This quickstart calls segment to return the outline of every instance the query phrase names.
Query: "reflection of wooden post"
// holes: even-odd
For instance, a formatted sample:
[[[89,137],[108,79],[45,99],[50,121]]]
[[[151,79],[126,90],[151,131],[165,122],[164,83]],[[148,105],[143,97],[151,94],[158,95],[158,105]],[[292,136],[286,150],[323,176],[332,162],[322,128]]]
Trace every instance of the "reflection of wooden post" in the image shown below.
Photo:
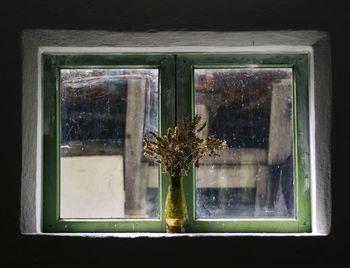
[[[292,101],[291,103],[292,97],[291,82],[288,78],[288,80],[283,80],[278,83],[272,83],[271,115],[270,116],[269,144],[268,155],[268,165],[271,165],[283,163],[292,153],[292,108]]]
[[[257,165],[256,178],[256,193],[255,212],[255,216],[257,217],[262,216],[266,216],[266,210],[265,212],[267,197],[267,186],[268,170],[268,166],[259,164]]]
[[[197,135],[200,136],[202,138],[206,138],[208,135],[208,127],[211,122],[209,122],[209,115],[207,107],[205,104],[196,104],[196,113],[200,115],[201,116],[201,120],[200,125],[205,122],[207,122],[207,123],[206,127]]]
[[[270,125],[269,136],[268,159],[267,166],[282,165],[292,153],[293,132],[292,129],[292,85],[290,79],[285,79],[278,82],[272,83],[272,95],[271,104]],[[265,195],[269,196],[265,201],[265,206],[276,201],[276,196],[279,188],[274,189],[274,185],[280,185],[280,181],[272,181],[277,179],[270,176],[269,180],[264,186]],[[263,193],[257,191],[257,195],[263,195]]]
[[[125,171],[125,202],[126,216],[141,216],[145,213],[142,209],[142,203],[143,195],[141,187],[142,183],[141,172],[141,162],[143,146],[142,142],[143,138],[144,113],[145,107],[145,95],[146,91],[145,89],[146,79],[128,79],[127,98],[126,126],[125,135],[124,169]]]

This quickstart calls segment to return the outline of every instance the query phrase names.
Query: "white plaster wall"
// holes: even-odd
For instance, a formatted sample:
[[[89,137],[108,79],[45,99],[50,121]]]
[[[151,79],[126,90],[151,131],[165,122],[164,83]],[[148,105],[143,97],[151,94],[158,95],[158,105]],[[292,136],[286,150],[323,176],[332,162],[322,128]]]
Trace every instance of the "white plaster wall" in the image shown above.
[[[329,233],[331,224],[330,167],[330,137],[331,115],[331,74],[330,41],[327,33],[312,31],[274,31],[252,32],[157,32],[153,33],[139,32],[129,33],[98,31],[37,30],[27,30],[22,33],[23,63],[23,82],[22,117],[23,131],[22,146],[23,150],[22,159],[21,222],[21,232],[27,234],[37,234],[41,232],[41,203],[42,137],[41,68],[40,62],[41,54],[46,52],[67,53],[96,53],[151,52],[241,52],[267,53],[305,52],[309,53],[311,62],[310,71],[310,130],[311,150],[310,154],[311,162],[312,208],[312,231],[309,235],[323,235]],[[121,234],[106,234],[102,236],[126,236]],[[256,234],[231,234],[235,235],[258,235]],[[136,234],[125,234],[132,237]]]
[[[22,68],[22,72],[23,76],[22,81],[23,84],[22,89],[22,170],[21,193],[21,209],[20,228],[22,233],[36,233],[40,232],[41,199],[41,158],[42,142],[41,113],[41,87],[39,78],[41,75],[38,60],[39,55],[38,50],[38,46],[32,42],[33,40],[27,39],[23,33],[22,52],[23,57]]]
[[[312,174],[314,186],[313,184],[314,197],[318,200],[314,200],[315,206],[316,221],[313,226],[318,233],[327,234],[330,232],[331,224],[331,142],[331,121],[332,117],[331,113],[332,95],[331,60],[330,36],[322,36],[313,46],[313,56],[314,60],[313,71],[314,75],[313,84],[310,88],[310,108],[311,136],[311,146],[314,150],[311,155],[311,160],[314,174]]]

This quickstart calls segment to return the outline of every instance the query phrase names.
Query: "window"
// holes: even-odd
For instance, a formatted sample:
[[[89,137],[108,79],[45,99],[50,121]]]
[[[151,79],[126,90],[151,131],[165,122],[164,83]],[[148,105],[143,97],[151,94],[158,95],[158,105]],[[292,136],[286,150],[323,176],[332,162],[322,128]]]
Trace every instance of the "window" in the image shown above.
[[[214,134],[228,142],[229,147],[219,159],[201,161],[199,169],[193,169],[185,179],[185,191],[189,211],[188,232],[293,232],[311,231],[310,188],[305,189],[309,175],[309,160],[305,155],[309,153],[308,114],[308,69],[309,59],[307,54],[207,54],[184,53],[180,54],[69,55],[43,54],[44,75],[43,79],[44,97],[44,191],[43,196],[44,232],[123,232],[138,231],[165,232],[163,209],[168,181],[166,175],[160,173],[159,167],[153,164],[143,156],[142,140],[151,130],[163,133],[178,120],[198,112],[208,123],[204,133]]]
[[[310,230],[310,192],[304,186],[309,176],[309,159],[303,156],[308,154],[309,147],[307,118],[308,114],[307,102],[308,98],[308,54],[221,54],[217,55],[184,55],[178,58],[178,64],[182,65],[177,74],[182,77],[178,86],[177,102],[184,115],[195,111],[208,120],[208,134],[215,134],[227,141],[229,148],[223,152],[222,157],[216,160],[202,161],[199,168],[194,171],[193,179],[186,180],[187,186],[194,195],[192,220],[190,230],[206,232],[206,231],[275,232],[301,232]]]
[[[199,168],[191,169],[184,181],[189,215],[186,232],[204,236],[210,233],[225,235],[247,234],[310,235],[324,235],[329,233],[331,214],[330,190],[331,68],[329,37],[327,33],[311,31],[261,32],[182,32],[126,33],[90,31],[28,30],[22,34],[23,54],[22,148],[21,229],[22,234],[63,234],[93,236],[163,236],[166,228],[163,216],[168,179],[156,166],[143,156],[141,138],[153,129],[163,134],[180,119],[198,113],[208,123],[204,134],[214,134],[228,142],[229,147],[219,159],[201,161]]]
[[[151,130],[167,129],[173,122],[172,116],[174,89],[174,64],[172,55],[121,55],[117,56],[79,55],[43,55],[44,73],[44,131],[45,135],[44,148],[44,191],[43,196],[44,230],[48,232],[53,231],[101,231],[162,231],[164,223],[160,220],[162,201],[161,193],[163,187],[161,182],[158,167],[143,157],[143,137]]]

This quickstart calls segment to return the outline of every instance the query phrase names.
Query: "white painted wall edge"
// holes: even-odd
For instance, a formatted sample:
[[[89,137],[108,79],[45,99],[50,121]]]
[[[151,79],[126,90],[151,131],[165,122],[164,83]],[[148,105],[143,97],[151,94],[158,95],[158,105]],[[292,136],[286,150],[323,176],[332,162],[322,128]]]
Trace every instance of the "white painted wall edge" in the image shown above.
[[[327,36],[319,40],[313,45],[313,64],[311,65],[313,76],[313,84],[311,84],[309,97],[310,99],[310,138],[312,151],[310,155],[311,159],[311,170],[313,179],[313,195],[315,206],[315,220],[314,227],[317,232],[325,234],[329,234],[331,230],[331,151],[332,103],[332,78],[330,37]]]
[[[141,32],[129,33],[97,31],[37,30],[25,30],[22,34],[23,75],[22,96],[22,168],[20,229],[23,234],[41,234],[41,228],[42,135],[41,70],[41,55],[46,52],[55,53],[109,53],[144,52],[229,52],[238,53],[242,52],[267,53],[305,52],[309,53],[311,61],[310,68],[310,93],[309,97],[310,111],[310,146],[312,197],[312,233],[295,235],[327,235],[330,231],[331,223],[330,160],[331,98],[332,94],[331,75],[330,37],[327,33],[315,31],[273,31],[251,32],[157,32],[153,33]],[[224,235],[276,235],[274,234],[228,234]],[[94,236],[94,234],[73,234],[72,235]],[[277,234],[281,235],[292,235],[294,234]],[[109,234],[115,236],[120,234]]]
[[[178,47],[238,47],[271,46],[296,46],[300,45],[305,46],[311,46],[320,40],[327,37],[327,33],[316,31],[268,31],[246,32],[212,32],[200,31],[196,32],[190,31],[183,32],[179,31],[170,32],[166,31],[149,33],[147,32],[123,32],[101,31],[53,30],[25,30],[23,33],[23,39],[31,42],[38,47],[52,46],[57,47],[99,47],[138,48],[153,47],[157,48]]]
[[[295,237],[318,236],[326,236],[325,234],[317,233],[176,233],[172,234],[166,233],[139,233],[134,233],[40,233],[36,234],[31,233],[26,235],[35,235],[50,236],[57,237],[55,236],[72,237],[78,237],[101,238],[108,238],[112,237],[119,238],[137,238],[141,237],[158,238],[165,238],[188,237],[235,237],[239,236],[240,237],[244,236],[253,237]]]

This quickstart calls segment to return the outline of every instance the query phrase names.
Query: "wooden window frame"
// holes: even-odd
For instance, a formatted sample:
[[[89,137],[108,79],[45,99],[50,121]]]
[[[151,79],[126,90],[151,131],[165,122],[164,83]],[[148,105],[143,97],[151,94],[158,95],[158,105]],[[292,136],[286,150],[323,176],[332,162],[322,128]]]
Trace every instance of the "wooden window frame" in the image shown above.
[[[291,232],[295,233],[311,231],[311,204],[310,181],[310,162],[309,127],[308,123],[309,115],[308,99],[309,85],[309,55],[306,53],[292,53],[288,54],[282,53],[263,53],[259,54],[255,53],[239,53],[231,54],[221,53],[219,54],[185,54],[177,56],[177,77],[181,77],[177,83],[177,96],[176,100],[177,114],[177,118],[182,118],[194,114],[194,106],[195,102],[194,89],[194,68],[201,68],[272,68],[285,67],[292,68],[293,74],[293,134],[294,146],[293,150],[294,162],[295,200],[295,209],[296,213],[295,218],[260,218],[238,219],[195,219],[195,169],[192,168],[187,178],[185,178],[186,195],[189,206],[189,222],[187,228],[188,232],[225,232],[258,233],[266,232],[271,233],[277,233],[281,232],[286,233]]]
[[[60,159],[60,106],[59,73],[60,69],[73,68],[113,68],[117,69],[128,68],[155,68],[159,69],[159,77],[172,77],[175,71],[174,66],[173,57],[165,54],[160,55],[156,54],[140,55],[136,54],[130,55],[72,55],[44,54],[42,59],[43,67],[43,96],[44,109],[43,164],[43,232],[164,232],[166,227],[163,218],[163,208],[165,200],[164,187],[166,187],[165,179],[159,179],[160,199],[160,219],[64,219],[60,218],[60,193],[59,195],[60,183]],[[174,124],[174,113],[168,112],[174,109],[174,87],[174,79],[159,79],[159,119],[159,129],[164,134],[166,129]]]
[[[159,68],[159,78],[160,94],[159,105],[160,131],[163,135],[169,126],[173,126],[177,120],[194,114],[193,71],[195,67],[206,68],[244,68],[253,66],[259,68],[289,67],[293,69],[294,99],[294,165],[295,175],[296,217],[292,219],[267,218],[195,220],[195,171],[193,167],[185,179],[185,192],[189,213],[189,220],[185,230],[190,233],[218,233],[222,232],[243,233],[261,232],[276,233],[290,233],[311,232],[310,166],[309,118],[308,98],[309,84],[309,53],[303,53],[160,53],[123,53],[116,55],[93,55],[71,54],[67,55],[48,53],[42,55],[43,73],[44,132],[43,143],[43,228],[43,232],[165,232],[166,228],[163,213],[168,182],[168,176],[164,174],[160,175],[160,219],[61,219],[59,215],[59,92],[59,68],[66,68],[155,68]]]

